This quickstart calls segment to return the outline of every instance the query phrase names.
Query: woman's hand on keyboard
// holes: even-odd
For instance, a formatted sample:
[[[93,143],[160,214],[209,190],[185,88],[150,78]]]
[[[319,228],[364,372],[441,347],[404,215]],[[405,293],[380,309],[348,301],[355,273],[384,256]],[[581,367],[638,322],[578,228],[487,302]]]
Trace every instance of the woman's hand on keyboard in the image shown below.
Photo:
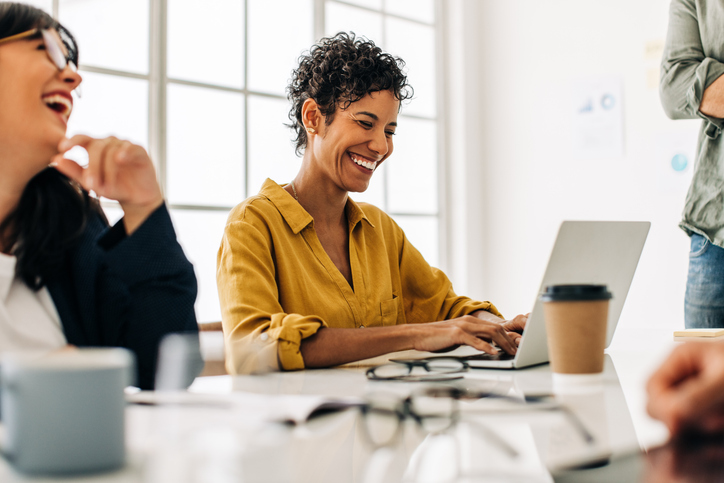
[[[493,342],[507,353],[514,354],[518,351],[515,339],[516,333],[509,332],[505,326],[505,321],[492,315],[499,321],[485,320],[473,315],[469,315],[444,321],[411,325],[409,329],[414,330],[414,349],[422,351],[440,351],[454,346],[467,345],[484,352],[495,354],[499,351],[490,343]]]

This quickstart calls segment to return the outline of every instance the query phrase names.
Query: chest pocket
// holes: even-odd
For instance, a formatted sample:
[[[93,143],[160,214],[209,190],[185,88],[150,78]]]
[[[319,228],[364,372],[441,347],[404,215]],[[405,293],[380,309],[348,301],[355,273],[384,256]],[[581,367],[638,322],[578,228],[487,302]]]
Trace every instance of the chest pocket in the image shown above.
[[[398,297],[394,296],[392,299],[381,302],[380,305],[381,322],[383,326],[396,325],[397,319],[399,301],[398,303]]]

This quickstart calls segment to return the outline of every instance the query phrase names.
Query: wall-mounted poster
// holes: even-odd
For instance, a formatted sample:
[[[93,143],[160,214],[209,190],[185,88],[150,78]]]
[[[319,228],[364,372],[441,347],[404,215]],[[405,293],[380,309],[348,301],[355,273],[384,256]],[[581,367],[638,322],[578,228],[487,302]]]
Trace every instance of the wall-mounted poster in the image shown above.
[[[680,125],[680,129],[657,133],[652,139],[652,147],[650,151],[654,157],[654,163],[658,188],[660,192],[680,196],[685,194],[691,181],[695,159],[698,121],[693,120],[685,122],[686,126]]]
[[[623,107],[622,80],[612,76],[578,80],[573,83],[571,91],[571,107],[573,119],[572,125],[573,133],[573,152],[576,157],[585,158],[615,158],[623,156],[624,152],[623,131]]]

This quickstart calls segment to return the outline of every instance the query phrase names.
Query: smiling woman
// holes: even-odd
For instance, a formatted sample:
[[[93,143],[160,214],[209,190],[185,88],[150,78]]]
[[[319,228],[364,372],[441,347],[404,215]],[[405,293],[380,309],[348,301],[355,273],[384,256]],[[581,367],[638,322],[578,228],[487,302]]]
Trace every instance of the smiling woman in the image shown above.
[[[402,68],[405,62],[382,51],[372,42],[342,32],[313,46],[301,59],[287,92],[292,105],[289,117],[296,136],[296,152],[303,155],[300,171],[289,184],[282,186],[268,179],[259,194],[238,205],[230,214],[218,254],[217,278],[227,352],[227,369],[232,373],[331,366],[407,349],[440,350],[464,344],[492,353],[497,352],[492,343],[513,354],[527,319],[524,315],[505,321],[490,302],[479,302],[455,294],[446,275],[428,264],[389,215],[374,206],[352,201],[348,193],[365,191],[376,169],[391,156],[401,103],[413,95]]]
[[[24,351],[53,351],[67,346],[122,346],[133,350],[137,359],[138,385],[145,389],[153,386],[158,342],[168,332],[197,330],[193,308],[197,285],[192,268],[179,246],[155,176],[154,166],[143,148],[115,138],[97,139],[81,135],[66,140],[65,133],[73,105],[73,92],[83,80],[77,72],[78,50],[72,35],[49,15],[28,5],[0,1],[0,183],[0,353]],[[113,227],[109,227],[96,196],[117,200],[124,211],[124,218]],[[62,155],[74,146],[82,146],[89,152],[89,165],[85,169]]]

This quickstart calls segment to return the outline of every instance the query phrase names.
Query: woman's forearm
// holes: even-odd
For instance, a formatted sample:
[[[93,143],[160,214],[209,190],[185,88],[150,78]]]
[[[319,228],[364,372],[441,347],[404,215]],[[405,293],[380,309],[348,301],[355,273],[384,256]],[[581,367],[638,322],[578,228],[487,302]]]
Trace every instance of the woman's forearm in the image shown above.
[[[490,344],[494,342],[507,353],[515,354],[517,350],[517,341],[521,338],[510,335],[510,331],[522,332],[528,317],[521,315],[507,322],[489,313],[482,311],[470,315],[448,320],[436,322],[358,329],[325,328],[320,330],[314,335],[303,340],[300,349],[305,367],[309,368],[333,366],[375,357],[393,352],[413,349],[421,351],[437,351],[461,345],[467,345],[482,351],[495,354],[499,351]]]
[[[300,347],[305,367],[310,368],[328,367],[375,357],[393,352],[413,349],[413,333],[416,326],[406,325],[397,326],[356,329],[330,328],[320,329],[315,335],[303,340]]]

